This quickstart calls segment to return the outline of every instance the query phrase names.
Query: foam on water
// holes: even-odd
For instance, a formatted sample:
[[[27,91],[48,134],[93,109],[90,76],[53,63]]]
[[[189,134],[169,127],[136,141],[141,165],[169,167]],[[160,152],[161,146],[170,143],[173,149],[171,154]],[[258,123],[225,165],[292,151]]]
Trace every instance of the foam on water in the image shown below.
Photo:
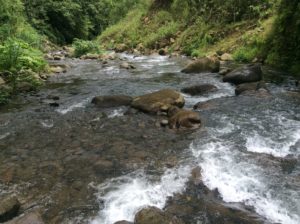
[[[259,135],[258,130],[254,130],[250,133],[246,133],[245,135],[247,139],[246,146],[248,151],[259,153],[263,153],[270,154],[277,157],[284,157],[288,155],[296,155],[296,156],[300,154],[300,148],[296,146],[297,143],[300,139],[300,122],[295,120],[288,119],[281,115],[277,115],[272,117],[276,126],[271,126],[272,130],[265,132],[266,127],[260,126],[261,131]],[[259,123],[258,121],[255,122]]]
[[[116,109],[111,112],[108,116],[108,118],[112,118],[119,117],[123,116],[125,111],[123,108],[118,108],[120,109]]]
[[[109,182],[102,184],[97,187],[99,192],[98,199],[104,203],[104,208],[100,211],[99,216],[90,222],[92,224],[113,224],[114,222],[122,220],[133,221],[136,213],[141,209],[147,206],[155,206],[162,209],[165,205],[167,198],[174,195],[175,193],[179,193],[184,190],[186,181],[188,180],[190,170],[190,166],[183,166],[176,169],[167,169],[159,181],[150,181],[143,172],[130,176],[130,175],[110,180]]]
[[[76,109],[80,108],[84,108],[88,103],[89,101],[90,103],[90,99],[85,99],[87,100],[84,100],[80,102],[70,105],[66,107],[57,109],[56,111],[63,115],[68,113]]]
[[[231,203],[242,203],[249,206],[253,206],[256,212],[271,221],[276,223],[293,224],[300,223],[299,210],[299,195],[295,195],[294,192],[288,189],[282,189],[283,193],[276,190],[272,189],[272,184],[270,180],[276,178],[265,174],[265,170],[261,167],[257,166],[244,156],[241,151],[237,150],[236,146],[230,141],[227,142],[223,140],[216,139],[204,145],[191,144],[191,150],[193,154],[197,159],[202,169],[203,182],[212,190],[217,188],[224,201]]]

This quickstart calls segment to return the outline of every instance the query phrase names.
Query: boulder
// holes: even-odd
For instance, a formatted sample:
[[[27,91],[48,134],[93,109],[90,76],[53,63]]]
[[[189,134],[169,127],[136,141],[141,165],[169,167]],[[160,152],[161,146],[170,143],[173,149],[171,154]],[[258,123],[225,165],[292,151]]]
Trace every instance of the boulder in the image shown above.
[[[29,213],[23,216],[19,217],[18,217],[15,219],[6,223],[7,224],[44,224],[44,222],[41,216],[38,212],[33,212]]]
[[[165,212],[164,212],[158,208],[154,207],[149,207],[143,209],[136,214],[134,223],[137,224],[184,224],[182,220],[178,219],[177,217]]]
[[[3,198],[0,198],[0,223],[5,222],[14,218],[18,213],[20,206],[21,206],[19,201],[18,200],[15,196],[7,196]]]
[[[124,95],[115,95],[109,96],[109,95],[107,96],[97,96],[92,99],[92,103],[96,105],[97,107],[104,108],[116,107],[125,106],[129,106],[133,100],[132,97]]]
[[[222,68],[221,70],[220,68],[219,74],[223,76],[224,76],[230,72],[231,72],[231,69],[229,68]]]
[[[135,65],[134,67],[133,65],[128,63],[129,62],[123,62],[120,66],[120,68],[127,69],[135,69]]]
[[[235,94],[238,95],[242,94],[248,91],[257,91],[261,89],[265,89],[264,90],[268,91],[265,83],[261,81],[261,82],[244,83],[237,86],[235,90]]]
[[[169,121],[169,128],[174,129],[195,129],[201,127],[201,119],[199,113],[192,111],[181,109],[180,109],[176,107],[170,107],[168,111]]]
[[[162,48],[160,50],[159,48],[159,52],[158,50],[159,55],[164,56],[167,54],[166,50]]]
[[[185,67],[182,71],[184,73],[193,73],[210,72],[218,72],[220,68],[220,62],[217,58],[213,57],[207,58],[209,57],[203,57],[205,58],[201,58],[191,63]]]
[[[224,76],[223,81],[225,82],[229,82],[237,85],[239,84],[253,82],[257,82],[261,80],[262,80],[262,74],[261,65],[259,64],[250,64],[252,65],[247,65],[232,71],[233,72],[231,72]]]
[[[216,107],[215,103],[208,101],[206,102],[199,102],[193,106],[193,109],[196,110],[206,110],[215,109]]]
[[[213,85],[209,84],[204,84],[200,85],[195,85],[190,87],[186,87],[181,90],[184,94],[185,93],[192,95],[192,96],[197,95],[207,94],[208,93],[217,91],[217,87]]]
[[[233,61],[233,58],[231,54],[225,53],[220,56],[220,60],[225,61]]]
[[[140,110],[144,112],[153,113],[157,113],[161,111],[167,111],[169,107],[174,106],[180,107],[180,108],[184,106],[185,102],[184,97],[178,92],[174,90],[169,89],[165,89],[156,92],[137,97],[134,99],[131,105],[134,108]]]

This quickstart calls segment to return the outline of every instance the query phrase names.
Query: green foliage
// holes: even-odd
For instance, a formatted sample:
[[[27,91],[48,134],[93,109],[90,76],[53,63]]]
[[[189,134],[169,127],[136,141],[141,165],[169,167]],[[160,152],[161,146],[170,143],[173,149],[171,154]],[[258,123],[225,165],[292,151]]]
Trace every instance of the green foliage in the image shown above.
[[[75,57],[79,57],[81,56],[89,53],[94,54],[101,54],[102,52],[102,51],[99,45],[94,41],[88,41],[77,39],[75,39],[72,46],[74,49],[74,55]]]
[[[25,5],[26,13],[32,25],[38,30],[49,37],[52,41],[63,44],[66,43],[71,43],[75,38],[82,39],[89,39],[93,38],[103,31],[107,27],[112,24],[117,22],[126,15],[129,9],[135,7],[139,0],[91,0],[87,1],[83,0],[63,0],[59,1],[55,0],[23,0]]]

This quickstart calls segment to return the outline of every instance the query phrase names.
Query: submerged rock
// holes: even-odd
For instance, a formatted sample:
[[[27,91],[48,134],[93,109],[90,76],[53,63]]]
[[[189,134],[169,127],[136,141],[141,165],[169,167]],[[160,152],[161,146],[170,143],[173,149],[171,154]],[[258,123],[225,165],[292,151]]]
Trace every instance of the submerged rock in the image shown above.
[[[169,127],[172,129],[176,129],[183,128],[192,129],[199,128],[201,125],[201,119],[199,113],[192,111],[180,109],[176,107],[171,107],[168,112],[169,117]]]
[[[220,62],[217,58],[213,58],[203,57],[205,58],[201,58],[191,63],[185,67],[182,71],[184,73],[193,73],[210,72],[218,72],[220,68]]]
[[[170,214],[163,211],[158,208],[154,207],[149,207],[143,209],[136,214],[134,223],[137,224],[184,224],[182,220],[179,219],[175,216]]]
[[[217,87],[213,85],[209,84],[204,84],[200,85],[195,85],[190,87],[186,87],[181,90],[184,94],[185,93],[189,94],[193,96],[196,95],[200,95],[209,93],[217,91]]]
[[[19,201],[18,200],[15,196],[6,196],[8,197],[0,198],[0,222],[5,222],[14,218],[18,213],[20,206],[21,206]]]
[[[229,82],[237,85],[239,84],[253,82],[257,82],[262,80],[262,74],[261,65],[259,64],[250,64],[252,65],[247,65],[232,71],[233,72],[231,72],[224,76],[223,81],[225,82]]]
[[[134,99],[131,105],[132,107],[148,113],[157,113],[163,110],[163,111],[167,111],[171,106],[183,107],[185,103],[184,97],[178,92],[174,90],[169,89],[165,89],[156,92],[137,97]]]
[[[130,64],[127,62],[123,62],[120,66],[120,68],[127,69],[135,69],[136,67],[131,64]]]
[[[133,100],[132,97],[124,95],[113,95],[111,96],[99,96],[95,97],[92,99],[92,103],[96,105],[97,107],[106,108],[112,107],[129,106]]]

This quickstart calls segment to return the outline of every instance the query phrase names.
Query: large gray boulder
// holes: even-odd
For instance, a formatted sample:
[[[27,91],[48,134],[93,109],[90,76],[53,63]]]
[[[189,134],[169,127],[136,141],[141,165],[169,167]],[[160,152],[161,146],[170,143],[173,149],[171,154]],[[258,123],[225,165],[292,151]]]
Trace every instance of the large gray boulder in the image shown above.
[[[262,74],[261,65],[259,64],[254,64],[250,65],[247,65],[232,71],[224,76],[223,81],[225,82],[229,82],[237,85],[239,84],[252,82],[256,82],[261,81],[263,76]]]
[[[192,62],[185,67],[181,72],[186,73],[193,73],[212,72],[219,72],[220,68],[220,62],[217,58],[211,57],[205,57],[201,58],[196,60],[197,61]]]
[[[134,99],[131,105],[134,108],[140,110],[144,112],[153,113],[157,113],[161,111],[166,111],[172,106],[183,107],[185,103],[184,97],[178,92],[174,90],[169,89],[165,89],[156,92],[137,97]]]
[[[97,96],[92,99],[92,103],[94,104],[98,107],[103,108],[117,107],[124,106],[129,106],[131,103],[133,99],[132,97],[124,95],[111,95],[113,96],[108,95],[106,96]]]
[[[236,95],[239,95],[249,91],[258,91],[262,89],[263,89],[267,91],[268,91],[266,84],[262,81],[260,82],[244,83],[237,86],[235,90]]]

